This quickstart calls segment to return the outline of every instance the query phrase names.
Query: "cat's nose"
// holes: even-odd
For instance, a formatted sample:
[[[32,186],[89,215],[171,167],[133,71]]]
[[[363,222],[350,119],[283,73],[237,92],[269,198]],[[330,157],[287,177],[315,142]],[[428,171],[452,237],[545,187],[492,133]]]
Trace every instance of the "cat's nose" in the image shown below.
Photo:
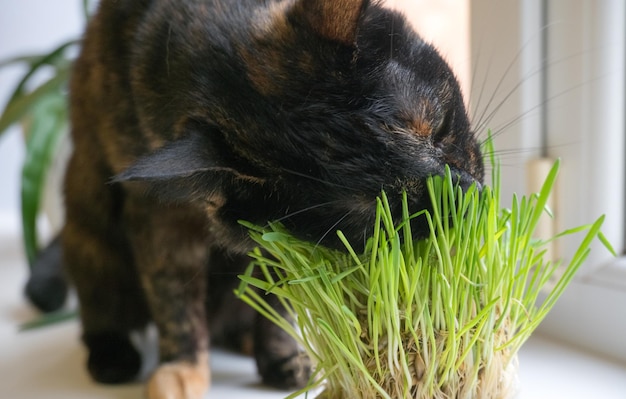
[[[472,185],[475,185],[477,190],[481,191],[483,187],[482,183],[467,172],[460,170],[456,170],[452,169],[452,174],[454,182],[460,186],[465,193]]]

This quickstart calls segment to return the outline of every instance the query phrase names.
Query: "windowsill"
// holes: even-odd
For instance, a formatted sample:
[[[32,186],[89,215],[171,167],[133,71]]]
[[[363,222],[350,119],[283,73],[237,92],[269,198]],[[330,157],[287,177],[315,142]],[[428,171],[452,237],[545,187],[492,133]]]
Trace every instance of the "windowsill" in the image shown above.
[[[17,333],[16,325],[32,318],[35,314],[22,297],[22,289],[26,274],[16,227],[15,219],[10,220],[0,215],[0,343],[0,398],[27,399],[45,397],[50,399],[95,398],[141,398],[141,388],[138,384],[112,387],[93,384],[89,379],[83,366],[85,353],[79,342],[79,322],[74,321],[36,331]],[[626,365],[612,362],[551,340],[535,335],[523,347],[520,354],[520,376],[521,390],[519,399],[599,398],[608,399],[624,398],[626,390]],[[257,398],[276,399],[286,397],[286,392],[275,391],[259,386],[253,360],[249,358],[219,351],[213,351],[211,360],[213,368],[213,383],[209,398]]]
[[[626,389],[626,364],[621,364],[541,336],[535,335],[528,340],[520,351],[520,369],[521,391],[520,399],[588,399],[592,398],[613,399],[625,398]]]

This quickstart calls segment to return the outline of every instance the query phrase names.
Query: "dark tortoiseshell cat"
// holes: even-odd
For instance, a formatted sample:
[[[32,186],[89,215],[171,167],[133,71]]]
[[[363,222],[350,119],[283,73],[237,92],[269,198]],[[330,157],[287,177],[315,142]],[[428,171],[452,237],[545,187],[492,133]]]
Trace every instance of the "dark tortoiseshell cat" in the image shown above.
[[[129,333],[154,321],[159,332],[160,364],[148,383],[148,398],[202,398],[211,379],[208,364],[209,340],[240,345],[250,335],[260,374],[265,382],[280,387],[302,386],[308,379],[311,367],[294,342],[232,297],[238,275],[248,263],[246,255],[252,245],[238,219],[260,224],[279,219],[301,237],[337,247],[334,231],[340,228],[353,243],[363,242],[373,223],[375,200],[382,188],[391,195],[407,190],[415,210],[428,207],[424,181],[428,175],[442,174],[447,163],[465,186],[484,178],[480,151],[469,124],[459,87],[449,67],[431,46],[423,42],[400,15],[367,0],[103,0],[85,35],[83,50],[75,66],[71,87],[72,136],[75,146],[65,181],[67,220],[61,237],[64,266],[79,295],[84,341],[89,351],[88,369],[97,381],[115,383],[136,379],[141,359],[129,340]]]

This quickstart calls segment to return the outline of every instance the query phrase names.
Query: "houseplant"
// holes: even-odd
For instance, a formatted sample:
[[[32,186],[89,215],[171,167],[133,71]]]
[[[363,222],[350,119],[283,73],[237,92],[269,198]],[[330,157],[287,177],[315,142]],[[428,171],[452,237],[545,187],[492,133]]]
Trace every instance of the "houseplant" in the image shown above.
[[[36,221],[42,209],[42,198],[45,187],[47,174],[58,152],[59,144],[68,130],[67,86],[73,59],[80,44],[80,39],[70,39],[47,52],[22,56],[0,61],[0,68],[17,65],[26,65],[26,70],[14,88],[0,115],[0,138],[13,124],[20,124],[23,129],[26,146],[25,159],[22,169],[21,182],[21,212],[24,246],[29,265],[32,265],[39,248]],[[81,0],[82,7],[87,20],[92,6],[93,0]]]
[[[26,147],[21,176],[21,212],[23,244],[26,257],[32,273],[40,246],[37,224],[38,217],[47,207],[46,213],[54,230],[60,226],[60,186],[59,181],[63,171],[69,146],[67,88],[72,63],[80,45],[80,39],[69,39],[46,52],[15,57],[0,62],[0,68],[11,66],[25,66],[25,71],[13,89],[12,93],[0,114],[0,137],[5,134],[10,127],[16,124],[21,126]],[[21,328],[29,328],[47,324],[74,317],[75,311],[61,311],[38,318],[31,323],[24,324]],[[86,21],[95,2],[90,0],[80,0]],[[54,310],[43,307],[44,311]],[[63,287],[60,292],[65,292]],[[44,205],[53,204],[49,207]]]

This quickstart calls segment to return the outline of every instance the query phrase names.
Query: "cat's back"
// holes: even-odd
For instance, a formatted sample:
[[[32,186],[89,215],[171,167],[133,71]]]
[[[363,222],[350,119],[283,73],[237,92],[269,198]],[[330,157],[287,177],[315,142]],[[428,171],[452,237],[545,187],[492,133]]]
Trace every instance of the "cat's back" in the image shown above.
[[[295,2],[291,0],[103,0],[86,33],[82,58],[94,58],[112,70],[127,71],[129,80],[143,77],[168,79],[171,83],[182,77],[193,68],[208,68],[207,74],[216,68],[223,68],[226,63],[236,63],[242,48],[253,45],[254,41],[265,34],[264,29],[276,29],[276,19],[286,16],[286,10]]]
[[[220,85],[224,91],[233,91],[232,85],[242,76],[239,51],[253,40],[255,30],[261,29],[265,19],[291,1],[255,0],[102,0],[85,34],[82,51],[76,62],[71,84],[71,99],[75,141],[80,149],[82,141],[86,148],[96,143],[109,160],[114,173],[118,173],[140,156],[177,137],[185,121],[179,119],[179,115],[189,115],[192,108],[220,106],[216,104],[198,103],[199,99],[213,98]]]
[[[208,46],[214,49],[228,51],[233,42],[243,42],[267,15],[284,9],[286,5],[294,3],[290,0],[102,0],[97,11],[86,32],[85,45],[87,49],[94,48],[112,55],[138,55],[149,46],[160,45],[189,47],[199,50]]]

